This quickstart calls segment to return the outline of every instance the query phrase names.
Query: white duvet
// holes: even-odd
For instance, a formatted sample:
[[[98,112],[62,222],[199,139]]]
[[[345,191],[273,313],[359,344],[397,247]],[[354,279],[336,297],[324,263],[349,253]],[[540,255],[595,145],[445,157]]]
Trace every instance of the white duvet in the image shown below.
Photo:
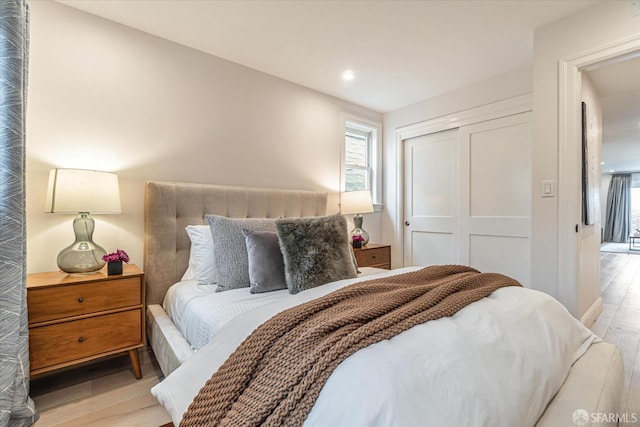
[[[497,290],[492,295],[466,307],[453,316],[418,325],[389,340],[378,343],[359,351],[340,364],[326,383],[305,423],[306,426],[457,426],[533,426],[563,382],[571,366],[598,338],[569,314],[561,304],[546,294],[529,289],[509,287]],[[280,299],[238,315],[230,321],[200,351],[152,389],[152,393],[169,412],[176,427],[197,392],[231,353],[258,325],[285,309],[313,299],[354,282],[416,269],[406,268],[363,278],[335,282]]]
[[[238,315],[282,299],[287,297],[289,291],[283,290],[265,293],[251,294],[248,288],[234,289],[223,292],[215,292],[216,285],[202,285],[193,280],[176,283],[167,291],[163,305],[170,318],[194,350],[199,350],[212,340],[218,332],[222,330],[228,322]]]
[[[270,292],[253,294],[249,292],[249,288],[234,289],[223,292],[215,292],[216,286],[199,284],[196,280],[185,280],[177,283],[170,287],[164,298],[163,307],[174,324],[194,350],[198,351],[213,339],[217,333],[223,329],[227,323],[240,314],[291,297],[287,289]],[[364,277],[384,271],[376,268],[363,267],[358,277]]]

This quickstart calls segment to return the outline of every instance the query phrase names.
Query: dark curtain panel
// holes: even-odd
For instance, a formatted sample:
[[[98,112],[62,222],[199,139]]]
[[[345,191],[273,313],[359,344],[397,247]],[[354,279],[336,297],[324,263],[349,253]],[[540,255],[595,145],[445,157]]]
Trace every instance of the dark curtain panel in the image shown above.
[[[630,232],[631,193],[631,174],[617,174],[612,176],[609,186],[607,197],[606,212],[606,219],[604,241],[622,243],[627,242]]]
[[[25,113],[28,59],[28,11],[26,0],[0,0],[0,426],[30,426],[39,418],[29,395],[29,350],[26,302],[25,244],[25,188],[24,184],[25,154]]]

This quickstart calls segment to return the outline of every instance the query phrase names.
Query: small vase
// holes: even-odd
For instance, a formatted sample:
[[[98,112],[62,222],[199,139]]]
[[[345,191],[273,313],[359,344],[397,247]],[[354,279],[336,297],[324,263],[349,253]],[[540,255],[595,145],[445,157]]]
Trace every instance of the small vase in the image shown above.
[[[108,275],[121,275],[123,272],[123,264],[122,260],[117,262],[108,262],[107,265],[107,271]]]

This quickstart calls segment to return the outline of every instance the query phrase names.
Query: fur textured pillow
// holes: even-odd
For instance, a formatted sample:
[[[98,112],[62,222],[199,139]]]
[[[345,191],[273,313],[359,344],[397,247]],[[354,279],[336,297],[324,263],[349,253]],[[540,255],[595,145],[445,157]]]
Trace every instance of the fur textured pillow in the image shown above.
[[[346,221],[342,215],[337,214],[331,216],[307,218],[283,219],[276,220],[276,227],[285,267],[285,279],[290,293],[295,294],[301,291],[322,285],[333,281],[357,277],[357,273],[353,263]]]

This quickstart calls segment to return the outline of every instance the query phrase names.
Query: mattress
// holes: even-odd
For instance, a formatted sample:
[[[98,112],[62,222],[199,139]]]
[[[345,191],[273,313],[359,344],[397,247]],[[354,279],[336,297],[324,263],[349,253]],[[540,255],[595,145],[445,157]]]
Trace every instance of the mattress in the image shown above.
[[[216,285],[202,285],[194,280],[186,280],[177,283],[170,287],[165,296],[163,307],[170,318],[192,348],[197,352],[214,338],[224,327],[229,322],[240,314],[286,299],[291,296],[286,289],[275,291],[255,294],[251,294],[248,287],[220,292],[215,291]],[[359,277],[365,277],[382,274],[389,274],[388,270],[366,267],[360,269]]]

